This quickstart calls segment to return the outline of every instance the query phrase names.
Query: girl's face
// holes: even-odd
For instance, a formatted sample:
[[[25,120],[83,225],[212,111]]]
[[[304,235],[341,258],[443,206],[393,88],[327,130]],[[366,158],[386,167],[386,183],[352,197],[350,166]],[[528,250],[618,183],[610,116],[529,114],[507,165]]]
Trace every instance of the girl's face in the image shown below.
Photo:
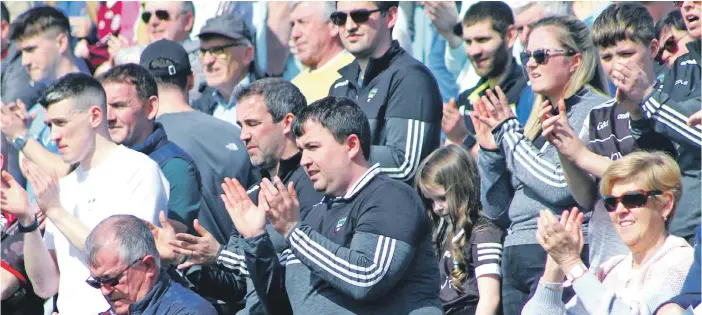
[[[439,186],[435,186],[422,191],[425,198],[432,200],[432,211],[437,215],[443,217],[447,216],[449,213],[449,209],[446,197],[446,192],[444,188]]]

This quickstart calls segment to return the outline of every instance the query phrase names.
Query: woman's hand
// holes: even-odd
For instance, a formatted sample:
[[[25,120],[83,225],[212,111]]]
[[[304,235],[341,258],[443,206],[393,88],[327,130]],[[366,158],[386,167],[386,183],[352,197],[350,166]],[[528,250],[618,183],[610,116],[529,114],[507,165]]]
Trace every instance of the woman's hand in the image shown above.
[[[541,210],[539,218],[537,218],[537,240],[544,249],[555,262],[565,270],[564,266],[569,266],[581,262],[580,254],[584,245],[584,241],[582,233],[582,228],[583,214],[579,212],[577,208],[573,208],[572,211],[564,211],[562,215],[562,220],[564,224],[557,219],[549,209]]]

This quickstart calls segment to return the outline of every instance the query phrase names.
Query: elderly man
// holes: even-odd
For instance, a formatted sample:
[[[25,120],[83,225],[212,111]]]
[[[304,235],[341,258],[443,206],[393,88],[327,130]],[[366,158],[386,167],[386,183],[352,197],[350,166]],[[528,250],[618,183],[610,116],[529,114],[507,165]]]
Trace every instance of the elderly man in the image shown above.
[[[89,286],[100,290],[110,304],[112,313],[120,314],[157,314],[161,315],[190,314],[216,314],[214,308],[201,297],[172,280],[165,271],[161,271],[160,256],[149,227],[143,220],[131,215],[114,215],[102,221],[94,228],[85,241],[85,245],[90,276],[86,281]]]
[[[355,58],[345,50],[339,38],[339,28],[330,21],[330,16],[335,10],[335,3],[328,1],[312,1],[308,2],[293,2],[290,17],[292,27],[291,40],[297,52],[296,56],[305,67],[291,82],[299,88],[309,103],[327,96],[328,91],[334,81],[342,77],[337,71],[352,62]]]

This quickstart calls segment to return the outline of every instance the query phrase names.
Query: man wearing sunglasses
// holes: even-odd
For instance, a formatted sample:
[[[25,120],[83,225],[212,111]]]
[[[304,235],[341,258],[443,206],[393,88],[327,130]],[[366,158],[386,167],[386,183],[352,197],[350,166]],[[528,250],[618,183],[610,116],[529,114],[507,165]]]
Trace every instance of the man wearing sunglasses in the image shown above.
[[[411,184],[417,167],[421,160],[440,145],[441,97],[437,82],[428,69],[403,50],[397,41],[393,41],[391,34],[398,17],[398,1],[371,2],[337,2],[337,11],[331,15],[332,22],[339,27],[339,35],[344,46],[357,60],[338,71],[343,76],[332,85],[328,95],[349,97],[356,102],[368,117],[371,127],[371,149],[370,164],[379,163],[382,171],[392,178]]]
[[[256,69],[254,62],[253,33],[242,18],[235,14],[223,14],[206,21],[198,36],[200,40],[199,55],[207,85],[202,91],[202,97],[193,103],[194,108],[230,123],[236,125],[236,105],[235,88],[249,84],[262,76]]]
[[[110,311],[119,315],[135,314],[176,315],[196,314],[213,315],[217,314],[212,305],[198,295],[172,280],[166,272],[161,269],[160,256],[149,226],[140,219],[132,215],[113,215],[99,223],[90,233],[85,241],[86,259],[91,275],[84,281],[91,287],[100,291],[110,305]]]
[[[476,72],[482,79],[472,88],[460,93],[455,104],[451,103],[444,106],[444,114],[442,120],[442,128],[449,141],[462,144],[471,151],[476,158],[478,146],[474,136],[475,132],[471,120],[467,118],[468,114],[474,110],[472,104],[482,96],[489,89],[494,89],[497,85],[504,91],[511,107],[515,107],[527,83],[527,78],[523,69],[512,56],[512,48],[517,38],[517,34],[513,14],[509,6],[503,2],[481,1],[471,6],[464,17],[462,24],[463,29],[462,36],[465,42],[466,52]],[[517,116],[526,118],[529,114],[529,109],[517,108]],[[535,59],[539,53],[534,52]]]
[[[687,30],[682,14],[679,9],[672,12],[658,22],[656,26],[656,30],[660,46],[657,58],[660,62],[664,63],[668,68],[673,68],[675,63],[678,58],[688,53],[687,44],[695,40]]]

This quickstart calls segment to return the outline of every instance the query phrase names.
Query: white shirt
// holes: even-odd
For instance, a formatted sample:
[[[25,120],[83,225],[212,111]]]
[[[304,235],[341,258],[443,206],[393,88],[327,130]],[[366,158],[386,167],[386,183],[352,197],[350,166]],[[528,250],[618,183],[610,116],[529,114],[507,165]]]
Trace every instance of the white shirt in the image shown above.
[[[117,214],[130,214],[157,224],[159,211],[167,209],[169,185],[156,163],[147,156],[120,145],[101,163],[90,171],[79,168],[59,180],[61,204],[66,210],[91,229],[109,216]],[[107,310],[110,306],[99,290],[89,286],[85,281],[90,276],[84,254],[72,245],[51,221],[47,220],[44,241],[48,249],[55,251],[60,274],[57,306],[62,314],[85,314],[94,315]]]

